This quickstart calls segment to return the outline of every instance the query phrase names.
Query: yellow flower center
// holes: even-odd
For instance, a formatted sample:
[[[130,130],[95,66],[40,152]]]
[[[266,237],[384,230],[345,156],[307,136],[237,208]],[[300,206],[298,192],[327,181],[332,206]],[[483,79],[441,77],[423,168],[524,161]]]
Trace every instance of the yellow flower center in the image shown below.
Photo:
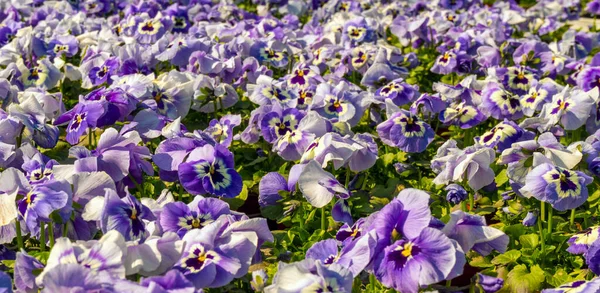
[[[200,226],[200,220],[196,219],[193,219],[192,222],[192,227],[195,228],[199,228]]]
[[[406,243],[403,248],[402,253],[401,251],[402,256],[407,257],[407,258],[412,256],[412,252],[413,244],[411,243]]]
[[[395,241],[396,240],[400,239],[400,233],[394,228],[392,231],[391,235],[393,240]]]
[[[136,209],[132,209],[132,213],[131,214],[130,219],[135,220],[137,219],[137,211]]]

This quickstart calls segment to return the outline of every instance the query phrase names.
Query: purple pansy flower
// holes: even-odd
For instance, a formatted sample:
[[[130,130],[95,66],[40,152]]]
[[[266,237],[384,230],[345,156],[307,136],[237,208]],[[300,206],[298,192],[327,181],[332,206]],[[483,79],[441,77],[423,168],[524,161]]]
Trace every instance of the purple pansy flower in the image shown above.
[[[355,277],[359,275],[362,270],[370,263],[373,255],[376,242],[373,233],[369,233],[346,245],[339,249],[337,240],[333,239],[328,239],[317,242],[308,249],[306,253],[306,259],[320,260],[325,265],[338,264],[349,270]]]
[[[544,163],[533,169],[527,176],[525,185],[520,191],[526,195],[530,195],[542,201],[550,203],[552,207],[560,211],[577,208],[587,200],[588,194],[587,186],[594,180],[584,173],[579,171],[575,171],[555,166],[548,163]]]
[[[160,215],[160,223],[163,230],[175,232],[181,237],[182,237],[189,231],[193,229],[200,229],[212,223],[222,215],[230,214],[229,204],[219,199],[213,198],[207,198],[197,195],[192,202],[187,205],[181,202],[177,202],[167,203],[163,208],[163,210]]]
[[[402,238],[393,242],[377,255],[374,261],[374,271],[376,276],[386,287],[390,287],[402,292],[418,292],[420,286],[424,286],[436,283],[445,279],[451,272],[456,261],[456,251],[450,239],[438,230],[432,228],[426,227],[414,238]]]
[[[513,120],[521,118],[523,116],[523,112],[520,100],[518,96],[506,90],[500,85],[491,81],[483,88],[482,97],[481,109],[487,114],[498,120],[508,119]]]
[[[231,197],[237,196],[242,190],[242,177],[235,171],[234,166],[233,154],[226,148],[218,144],[214,146],[207,144],[192,151],[189,155],[185,163],[181,164],[178,169],[179,180],[185,189],[192,194],[210,194],[218,196]]]
[[[450,105],[446,108],[440,112],[439,117],[440,121],[446,124],[453,124],[458,126],[463,129],[468,129],[473,127],[479,124],[488,118],[475,106],[468,104],[464,102],[457,103]]]
[[[89,136],[96,127],[98,120],[105,112],[105,109],[101,102],[97,101],[92,101],[88,102],[82,100],[71,110],[65,113],[54,122],[59,125],[70,121],[66,129],[67,131],[66,140],[72,145],[78,144],[81,136],[87,131]]]
[[[411,113],[402,109],[400,109],[391,115],[388,115],[388,119],[377,126],[377,132],[384,143],[391,146],[397,147],[403,151],[411,153],[419,153],[424,151],[429,144],[433,141],[435,134],[432,128],[427,123],[420,121],[418,117]]]
[[[375,93],[375,98],[383,102],[387,99],[391,99],[395,105],[400,106],[413,102],[419,94],[416,87],[408,84],[401,78],[390,82],[386,85],[378,89]]]
[[[137,198],[128,193],[124,198],[120,199],[114,190],[107,189],[105,195],[105,200],[102,212],[100,226],[104,233],[111,230],[118,231],[127,240],[146,239],[146,230],[144,220],[154,220],[155,218],[150,209],[139,202]]]
[[[263,137],[266,141],[272,143],[289,132],[293,132],[297,129],[300,122],[304,116],[298,109],[290,108],[283,111],[279,104],[273,104],[271,111],[262,116],[260,127]]]
[[[102,65],[95,67],[91,68],[88,74],[88,76],[93,86],[97,86],[103,84],[103,83],[110,84],[112,83],[112,76],[116,74],[119,67],[119,62],[117,58],[107,58]]]
[[[600,226],[592,226],[571,236],[567,242],[569,245],[567,251],[573,254],[584,254],[588,252],[589,247],[599,239],[600,235]]]

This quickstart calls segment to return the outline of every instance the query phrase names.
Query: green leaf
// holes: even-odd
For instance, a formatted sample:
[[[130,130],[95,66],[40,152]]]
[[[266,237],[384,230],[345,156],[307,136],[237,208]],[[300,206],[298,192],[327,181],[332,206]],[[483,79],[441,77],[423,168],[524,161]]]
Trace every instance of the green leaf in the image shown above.
[[[261,214],[265,217],[272,220],[276,220],[283,216],[283,208],[281,204],[277,204],[277,205],[268,206],[259,208],[261,209]]]
[[[600,201],[597,200],[600,198],[600,189],[597,189],[590,197],[589,196],[587,200],[590,204],[590,207],[593,207],[599,204],[600,202]]]
[[[494,266],[489,260],[482,256],[476,256],[478,257],[474,257],[469,263],[471,266],[476,267],[483,268],[492,267]]]
[[[502,169],[502,171],[498,173],[498,174],[495,178],[497,188],[503,185],[507,182],[508,182],[508,178],[506,173],[506,169]]]
[[[524,265],[517,265],[509,272],[506,281],[506,285],[510,288],[510,292],[537,292],[542,289],[542,285],[545,279],[545,275],[543,270],[537,265],[532,266],[530,270]]]
[[[516,262],[521,255],[521,252],[517,250],[510,250],[503,254],[496,256],[493,260],[492,258],[492,263],[498,265],[506,265],[512,263],[516,263]]]
[[[519,240],[523,248],[532,249],[536,248],[538,246],[539,242],[539,236],[536,234],[527,234],[525,235],[521,235],[519,238]]]
[[[566,283],[571,282],[575,279],[569,275],[564,269],[560,268],[555,272],[555,274],[547,277],[547,283],[551,285],[553,287],[558,287]]]
[[[382,154],[381,159],[382,161],[384,166],[386,167],[392,164],[396,159],[396,155],[392,153],[387,153],[383,155]]]

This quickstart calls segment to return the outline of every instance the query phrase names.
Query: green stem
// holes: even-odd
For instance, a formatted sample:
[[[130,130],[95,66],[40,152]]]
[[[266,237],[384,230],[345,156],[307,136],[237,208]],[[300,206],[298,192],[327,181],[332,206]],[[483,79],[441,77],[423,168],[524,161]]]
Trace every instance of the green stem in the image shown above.
[[[542,252],[542,256],[545,252],[545,242],[543,229],[543,225],[541,220],[539,220],[537,221],[539,232],[540,240]]]
[[[376,282],[377,282],[374,274],[370,274],[369,277],[370,290],[371,292],[375,292],[376,288]]]
[[[552,231],[552,226],[553,218],[552,220],[553,214],[553,209],[554,208],[550,207],[548,213],[548,234],[551,235]]]
[[[48,235],[50,244],[50,248],[52,248],[54,246],[55,242],[54,231],[53,232],[54,224],[55,223],[51,222],[49,223],[48,224]]]
[[[326,226],[326,214],[325,207],[322,207],[321,210],[321,230],[326,231],[327,227]]]
[[[361,186],[361,190],[364,190],[365,189],[367,184],[367,180],[369,176],[369,172],[368,169],[365,173],[365,177],[364,178]]]
[[[17,243],[19,250],[23,249],[24,248],[22,234],[21,230],[20,221],[17,219],[15,219],[15,225],[16,231]]]
[[[575,210],[575,208],[571,210],[570,219],[570,224],[571,226],[574,225],[575,215],[576,208]]]
[[[22,138],[24,130],[24,126],[22,126],[20,131],[19,135],[16,140],[16,148],[20,148],[20,147],[22,143]]]
[[[349,167],[347,167],[346,170],[346,175],[345,186],[347,190],[349,186],[350,177],[350,174],[351,172]]]
[[[92,129],[90,126],[88,129],[88,145],[91,150],[93,148],[92,141]]]
[[[62,235],[62,237],[67,237],[68,227],[68,222],[65,222],[63,226]]]
[[[467,212],[467,206],[466,201],[463,200],[461,203],[461,209],[463,212]]]
[[[540,201],[541,204],[539,205],[541,206],[540,213],[541,217],[541,221],[545,222],[546,220],[546,218],[545,203],[546,202]]]
[[[470,193],[469,196],[469,211],[472,211],[474,208],[474,194]]]
[[[44,222],[40,222],[40,241],[41,251],[45,251],[46,249],[45,231],[45,224]]]
[[[143,187],[138,184],[134,177],[130,174],[127,175],[134,184],[139,193],[140,198],[143,198],[144,196],[144,192]]]

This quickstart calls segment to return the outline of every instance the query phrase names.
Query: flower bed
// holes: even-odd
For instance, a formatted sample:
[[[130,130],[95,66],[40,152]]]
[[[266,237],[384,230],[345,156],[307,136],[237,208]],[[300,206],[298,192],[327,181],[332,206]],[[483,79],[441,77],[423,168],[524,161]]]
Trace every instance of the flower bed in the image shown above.
[[[151,0],[32,1],[0,1],[0,292],[527,292],[600,292],[600,226],[598,222],[600,198],[600,71],[599,36],[594,15],[600,14],[600,1],[413,1],[275,0],[271,1]]]

